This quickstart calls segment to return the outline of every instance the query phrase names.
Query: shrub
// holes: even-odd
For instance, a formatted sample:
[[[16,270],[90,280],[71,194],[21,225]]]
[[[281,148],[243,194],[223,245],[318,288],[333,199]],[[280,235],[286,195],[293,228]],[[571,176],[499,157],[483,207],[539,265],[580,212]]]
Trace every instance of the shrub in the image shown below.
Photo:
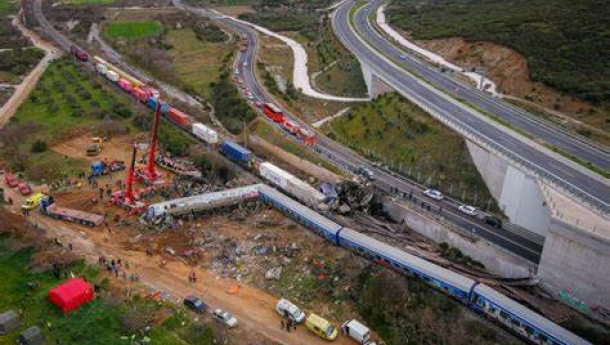
[[[47,143],[44,141],[39,139],[34,142],[31,147],[31,152],[36,153],[41,153],[46,151],[48,147]]]

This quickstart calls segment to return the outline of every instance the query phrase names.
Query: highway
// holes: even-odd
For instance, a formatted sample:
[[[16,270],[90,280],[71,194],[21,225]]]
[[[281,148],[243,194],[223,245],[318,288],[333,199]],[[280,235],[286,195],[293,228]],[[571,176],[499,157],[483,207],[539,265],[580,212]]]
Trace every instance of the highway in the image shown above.
[[[497,229],[485,224],[479,219],[468,216],[457,211],[458,202],[447,198],[442,201],[437,201],[427,198],[422,194],[424,187],[403,177],[398,176],[382,168],[363,158],[356,153],[338,144],[322,135],[317,135],[317,142],[313,150],[326,160],[348,171],[354,172],[358,167],[364,166],[374,171],[376,176],[375,185],[382,190],[389,192],[399,198],[404,198],[404,202],[421,207],[421,212],[429,214],[431,217],[440,218],[445,222],[486,240],[506,250],[535,263],[539,262],[542,249],[542,245],[540,240],[524,234],[520,231],[512,231],[513,227],[509,225],[504,229]],[[179,8],[221,22],[242,35],[248,40],[248,49],[238,55],[235,65],[244,81],[258,101],[265,102],[273,102],[273,99],[260,84],[255,74],[257,47],[258,42],[256,31],[248,26],[212,12],[203,9],[191,7],[184,4],[179,0],[174,0],[174,5]],[[68,51],[73,44],[68,38],[56,30],[46,19],[40,5],[41,0],[34,0],[34,12],[41,26],[48,36],[62,49]],[[286,112],[286,115],[304,126],[309,127],[296,117]],[[406,197],[411,194],[411,198]]]
[[[442,201],[436,201],[428,198],[423,195],[425,187],[380,167],[362,157],[355,152],[331,140],[323,135],[318,134],[316,143],[313,150],[323,158],[335,165],[353,173],[360,167],[366,167],[372,170],[376,177],[374,184],[380,189],[393,194],[398,198],[404,197],[405,201],[413,204],[430,206],[430,210],[421,208],[421,212],[425,212],[434,217],[441,217],[445,221],[499,246],[504,249],[535,263],[539,262],[542,249],[542,245],[539,240],[522,234],[505,229],[498,229],[485,224],[480,219],[461,214],[456,208],[461,204],[448,198]],[[220,21],[240,34],[248,40],[248,46],[246,51],[240,53],[234,65],[245,84],[258,101],[265,103],[275,101],[259,82],[255,74],[256,58],[258,42],[256,31],[250,27],[241,23],[205,10],[186,5],[179,0],[174,0],[174,5],[180,8],[205,17]],[[301,125],[313,130],[313,129],[283,108],[285,115]],[[271,125],[277,125],[266,117],[262,115]],[[407,200],[410,194],[412,199]]]
[[[364,42],[362,38],[351,26],[349,20],[350,9],[355,1],[348,0],[339,6],[332,16],[333,29],[340,40],[361,62],[369,66],[375,74],[400,93],[434,115],[440,120],[479,145],[490,148],[508,158],[516,164],[559,188],[564,190],[575,196],[582,202],[588,203],[603,213],[608,213],[610,198],[610,189],[608,180],[558,156],[534,144],[505,127],[453,99],[391,61],[370,45]],[[361,22],[357,27],[368,26],[366,16],[361,13],[372,4],[368,4],[356,13],[356,20]]]
[[[602,147],[590,141],[585,138],[569,132],[537,116],[465,83],[458,82],[440,71],[440,69],[420,59],[408,50],[399,49],[392,41],[381,34],[372,23],[370,19],[372,14],[376,13],[378,7],[383,4],[386,0],[374,0],[361,8],[355,15],[354,27],[358,34],[370,45],[402,67],[414,73],[424,79],[435,87],[456,98],[460,98],[484,111],[493,115],[517,129],[525,133],[584,161],[590,162],[599,168],[610,171],[610,153],[607,147]]]

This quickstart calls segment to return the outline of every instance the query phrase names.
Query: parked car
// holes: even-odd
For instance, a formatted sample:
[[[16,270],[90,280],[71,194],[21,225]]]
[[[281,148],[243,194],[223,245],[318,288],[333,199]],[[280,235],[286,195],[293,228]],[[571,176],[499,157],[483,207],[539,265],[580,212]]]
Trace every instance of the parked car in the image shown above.
[[[280,299],[276,306],[276,311],[283,317],[285,317],[297,323],[303,322],[305,318],[305,313],[293,303],[285,299]]]
[[[256,101],[255,104],[257,108],[262,108],[263,104],[262,102],[258,101]]]
[[[502,220],[499,218],[495,216],[491,215],[486,215],[483,219],[483,221],[484,223],[496,228],[502,228]]]
[[[207,310],[208,306],[201,300],[198,297],[191,295],[187,297],[186,297],[183,302],[186,307],[198,313],[203,313]]]
[[[431,189],[426,189],[423,194],[433,199],[438,200],[443,200],[444,198],[443,194],[437,190]]]
[[[401,54],[400,57],[401,60],[407,60],[407,56],[405,54]]]
[[[39,206],[42,199],[46,197],[46,195],[42,193],[38,192],[27,198],[23,204],[21,206],[23,210],[27,210],[30,211],[35,209]]]
[[[364,166],[361,166],[357,168],[356,173],[362,176],[371,181],[375,180],[375,175],[372,170]]]
[[[477,212],[477,210],[475,207],[467,205],[461,205],[457,208],[463,213],[472,216],[476,216]]]
[[[19,185],[19,181],[15,175],[11,174],[6,174],[5,177],[5,182],[8,187],[13,188],[17,187]]]
[[[20,193],[24,196],[26,196],[32,194],[32,190],[30,186],[26,183],[19,183],[18,187],[17,187]]]
[[[317,335],[327,340],[333,340],[337,337],[338,333],[337,329],[327,320],[317,315],[312,313],[307,318],[305,322],[306,328]]]
[[[218,320],[226,325],[230,328],[237,326],[237,319],[231,314],[221,309],[215,309],[213,313],[214,317]]]

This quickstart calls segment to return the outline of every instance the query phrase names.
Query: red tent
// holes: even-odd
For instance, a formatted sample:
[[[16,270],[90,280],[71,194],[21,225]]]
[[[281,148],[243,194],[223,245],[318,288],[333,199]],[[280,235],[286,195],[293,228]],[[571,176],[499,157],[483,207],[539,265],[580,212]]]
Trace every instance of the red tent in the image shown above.
[[[49,300],[65,313],[67,313],[78,308],[83,304],[93,299],[94,295],[93,287],[82,278],[73,278],[54,288],[49,291]]]

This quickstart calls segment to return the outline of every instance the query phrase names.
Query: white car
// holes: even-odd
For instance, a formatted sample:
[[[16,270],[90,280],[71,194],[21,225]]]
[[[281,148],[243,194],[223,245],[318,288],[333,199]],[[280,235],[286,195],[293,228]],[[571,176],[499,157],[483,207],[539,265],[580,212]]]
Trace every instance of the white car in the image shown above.
[[[426,189],[423,194],[433,199],[438,200],[443,200],[444,198],[443,194],[437,190],[431,189]]]
[[[457,208],[463,213],[472,216],[476,216],[477,212],[477,210],[475,207],[467,205],[461,205]]]
[[[276,306],[276,310],[280,315],[280,316],[288,318],[297,323],[302,323],[305,319],[305,313],[293,303],[285,299],[280,299]]]
[[[243,65],[245,67],[249,66],[248,65],[248,62],[244,62]]]
[[[248,99],[253,100],[254,100],[254,95],[252,93],[248,93],[247,96]]]
[[[401,54],[400,57],[401,60],[406,60],[407,58],[408,57],[404,54]]]
[[[215,309],[213,313],[214,317],[218,320],[226,325],[230,328],[237,326],[237,319],[231,314],[221,309]]]

